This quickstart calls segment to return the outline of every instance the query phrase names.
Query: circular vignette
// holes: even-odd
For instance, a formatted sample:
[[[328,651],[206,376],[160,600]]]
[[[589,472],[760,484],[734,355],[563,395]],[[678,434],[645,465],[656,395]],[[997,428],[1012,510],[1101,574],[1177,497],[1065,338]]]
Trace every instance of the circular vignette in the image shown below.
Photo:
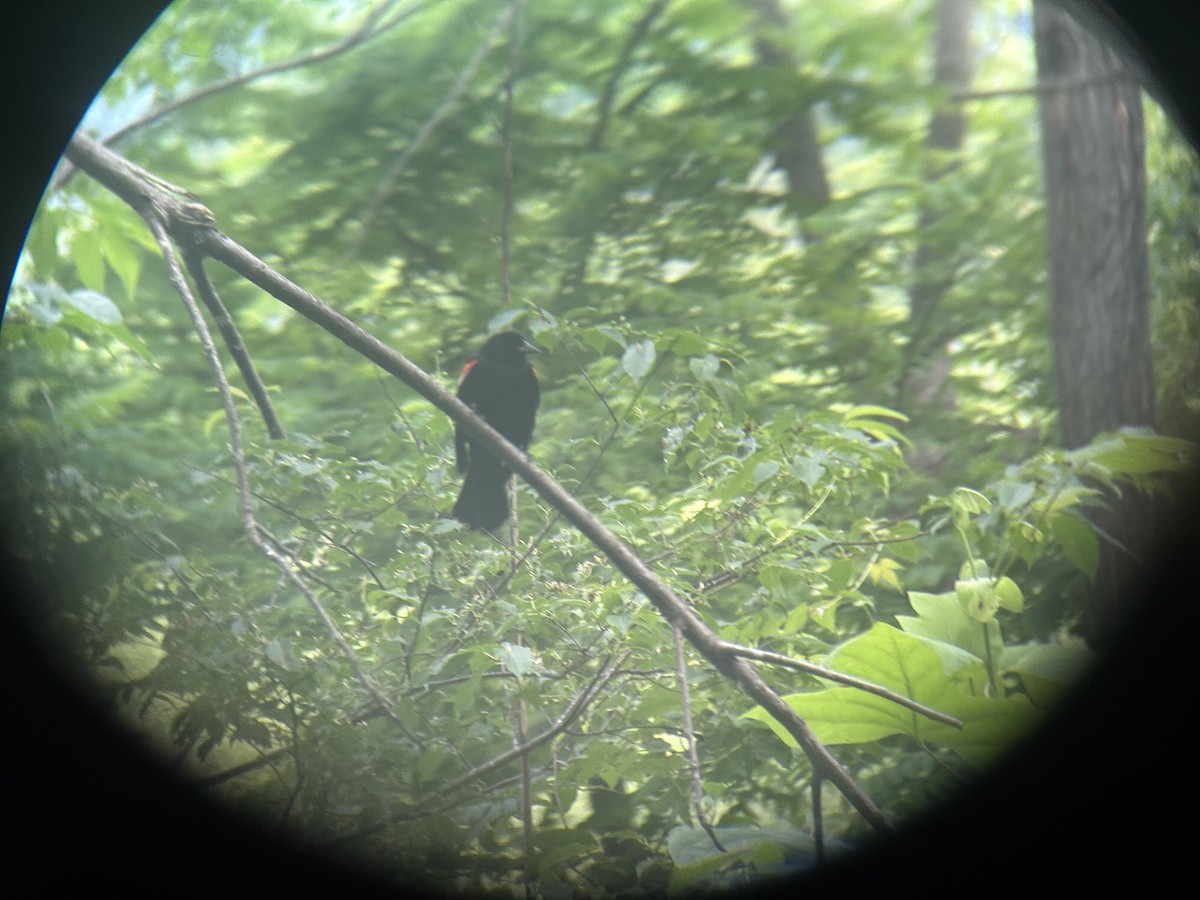
[[[1147,606],[1085,694],[1067,705],[1044,732],[983,779],[967,798],[912,826],[850,867],[830,869],[815,887],[913,889],[969,887],[995,891],[1040,886],[1097,883],[1152,868],[1165,880],[1186,858],[1182,835],[1148,823],[1171,821],[1195,799],[1186,777],[1155,761],[1130,720],[1157,722],[1168,737],[1184,715],[1178,703],[1196,617],[1190,568],[1195,520],[1183,517],[1162,554],[1158,580],[1146,588]],[[49,664],[8,604],[4,611],[11,648],[5,655],[4,683],[10,722],[4,788],[25,827],[16,836],[18,868],[43,886],[92,884],[102,871],[145,893],[174,888],[290,889],[320,886],[346,891],[352,877],[334,865],[291,853],[287,845],[229,817],[167,775],[94,709],[60,669]],[[6,191],[4,261],[10,271],[25,225],[57,152],[103,78],[156,12],[157,3],[123,4],[120,16],[80,3],[66,3],[50,29],[29,35],[7,64],[20,73],[4,83],[30,85],[16,93],[16,114],[33,124],[5,163],[14,190]],[[1196,62],[1184,37],[1197,34],[1195,8],[1150,11],[1149,5],[1114,4],[1132,27],[1185,124],[1197,134],[1196,110],[1179,86],[1196,83]],[[6,558],[7,581],[13,593],[29,593],[30,581]]]

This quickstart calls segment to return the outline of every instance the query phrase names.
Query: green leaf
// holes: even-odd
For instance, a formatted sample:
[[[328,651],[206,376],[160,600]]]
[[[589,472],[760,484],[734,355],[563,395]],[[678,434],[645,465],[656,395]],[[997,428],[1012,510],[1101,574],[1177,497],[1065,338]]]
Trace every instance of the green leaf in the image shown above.
[[[832,744],[863,743],[902,733],[918,741],[939,744],[952,749],[974,765],[983,766],[995,760],[1043,719],[1043,714],[1023,697],[999,698],[972,696],[964,692],[946,675],[937,652],[920,639],[879,622],[871,630],[839,646],[826,660],[826,666],[847,674],[856,675],[962,720],[965,726],[960,730],[927,718],[876,695],[846,687],[791,695],[785,698],[823,742]],[[789,734],[760,707],[745,715],[765,722],[788,744],[795,745]]]
[[[290,668],[290,663],[289,656],[284,646],[283,642],[277,639],[272,639],[265,644],[265,652],[269,660],[284,669]]]
[[[911,591],[908,596],[910,604],[918,614],[916,618],[905,616],[897,616],[900,626],[905,632],[923,639],[938,652],[947,674],[953,675],[964,667],[981,664],[987,652],[981,627],[975,619],[968,615],[959,602],[955,593],[932,594]]]
[[[956,514],[963,513],[970,515],[975,515],[989,511],[991,507],[991,503],[986,496],[975,490],[964,487],[956,487],[951,496],[951,507]]]
[[[1070,561],[1089,577],[1093,577],[1099,562],[1099,541],[1092,526],[1080,518],[1068,512],[1062,512],[1049,517],[1049,527],[1052,535]]]
[[[667,346],[672,353],[684,357],[692,357],[705,352],[709,344],[694,332],[680,329],[666,329],[663,335],[667,342]]]
[[[1071,461],[1089,463],[1117,474],[1130,476],[1152,474],[1179,470],[1189,465],[1196,455],[1196,446],[1188,440],[1160,435],[1148,431],[1130,428],[1113,435],[1098,438],[1089,445],[1070,452],[1065,456]]]
[[[498,659],[503,666],[519,678],[528,674],[533,668],[533,660],[532,651],[526,646],[506,642],[500,644],[497,651]]]
[[[142,339],[132,332],[123,324],[114,324],[107,329],[108,333],[114,338],[131,349],[149,364],[155,364],[155,359],[149,348]]]
[[[1033,497],[1035,490],[1034,484],[1027,481],[1004,481],[999,484],[996,491],[999,504],[1002,508],[1010,510],[1017,510],[1025,506]]]
[[[90,290],[77,290],[71,292],[63,297],[66,303],[99,323],[113,325],[121,322],[121,314],[115,303],[108,297],[96,291]]]
[[[1075,643],[1024,643],[1004,648],[999,655],[1001,670],[1020,674],[1030,695],[1038,706],[1047,707],[1060,700],[1096,661],[1096,655],[1081,642]]]
[[[56,217],[44,205],[35,217],[23,251],[31,256],[34,268],[39,277],[48,278],[58,258],[57,245],[58,236],[55,221]]]
[[[67,294],[61,287],[55,284],[33,283],[19,285],[29,290],[33,297],[31,301],[25,302],[21,307],[33,320],[40,327],[49,328],[57,324],[63,317],[62,307],[67,301]]]
[[[752,478],[754,487],[758,487],[778,473],[782,467],[781,463],[775,460],[766,460],[757,464],[754,469]]]
[[[842,423],[844,427],[856,429],[881,441],[893,441],[907,445],[911,442],[900,430],[890,423],[877,421],[879,418],[894,419],[904,423],[908,421],[908,417],[897,411],[879,405],[862,405],[854,407],[843,416]]]
[[[793,475],[810,488],[815,487],[825,474],[825,467],[815,459],[809,456],[795,458],[788,468]]]
[[[955,582],[955,590],[958,601],[966,613],[977,621],[983,623],[992,621],[999,607],[999,597],[992,588],[992,579],[986,576],[979,578],[961,579]]]
[[[138,248],[123,236],[118,228],[106,228],[101,231],[101,247],[103,255],[109,266],[116,273],[124,288],[127,300],[134,300],[141,267],[141,258]]]
[[[709,354],[702,357],[689,359],[689,367],[696,380],[702,382],[707,382],[715,379],[720,367],[720,361],[716,356]]]
[[[627,348],[622,359],[622,366],[627,373],[636,380],[642,379],[652,370],[656,357],[656,352],[653,341],[646,339],[632,343]]]
[[[897,420],[901,422],[906,422],[910,419],[901,412],[880,405],[858,405],[847,411],[842,418],[842,424],[848,427],[858,427],[857,421],[866,418],[888,418]]]
[[[80,231],[75,234],[72,244],[72,255],[78,276],[85,286],[97,292],[104,291],[106,270],[99,237],[95,231]]]
[[[998,603],[1001,608],[1011,612],[1018,613],[1022,612],[1024,608],[1024,601],[1023,594],[1019,586],[1010,578],[1002,577],[994,584],[993,589],[997,595]]]

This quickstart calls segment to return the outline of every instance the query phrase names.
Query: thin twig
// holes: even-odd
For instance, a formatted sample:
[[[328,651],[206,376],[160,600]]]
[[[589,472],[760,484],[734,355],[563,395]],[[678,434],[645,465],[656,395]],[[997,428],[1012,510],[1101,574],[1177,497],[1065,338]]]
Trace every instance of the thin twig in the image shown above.
[[[813,821],[813,833],[816,862],[818,866],[823,866],[825,862],[825,848],[823,818],[822,792],[823,778],[819,772],[814,771],[811,782]]]
[[[204,251],[298,312],[379,367],[397,377],[447,415],[515,472],[602,552],[671,625],[678,623],[687,639],[705,659],[778,722],[801,747],[815,769],[819,769],[876,831],[891,832],[894,824],[817,737],[805,721],[747,661],[731,651],[727,644],[639,555],[534,462],[427,373],[324,301],[296,285],[217,229],[211,213],[196,204],[186,204],[132,174],[127,162],[85,135],[77,134],[68,145],[66,156],[140,212],[157,207],[171,225],[201,245]],[[289,566],[284,572],[290,580],[299,580]]]
[[[599,694],[604,686],[617,672],[630,652],[626,652],[614,662],[609,658],[603,662],[591,680],[579,690],[555,720],[545,730],[489,760],[470,769],[458,777],[413,801],[404,808],[363,829],[336,837],[329,843],[338,845],[354,841],[378,832],[390,824],[422,817],[436,804],[459,790],[544,745],[566,729]]]
[[[286,437],[286,432],[273,406],[265,385],[262,381],[232,318],[203,267],[202,259],[192,248],[184,247],[182,253],[184,262],[200,297],[208,309],[225,341],[227,347],[242,374],[251,395],[259,409],[271,437],[278,440]]]
[[[605,83],[599,103],[597,115],[587,146],[589,151],[598,151],[603,144],[609,124],[617,88],[632,60],[634,51],[648,33],[655,20],[662,14],[670,0],[654,0],[635,24],[621,50]]]
[[[447,118],[514,15],[514,8],[510,5],[506,11],[499,15],[464,67],[439,105],[420,127],[414,137],[392,163],[380,181],[359,222],[356,234],[350,245],[340,257],[340,262],[344,264],[354,257],[361,248],[389,192],[412,158],[421,148],[441,123]]]
[[[375,569],[373,564],[346,543],[338,540],[329,532],[311,518],[302,515],[281,502],[255,489],[251,494],[254,498],[313,530],[325,545],[345,553],[361,565],[380,590],[386,590],[386,586]],[[194,471],[234,486],[235,482],[218,472],[214,472],[193,464],[188,464]]]
[[[880,685],[780,653],[729,643],[725,643],[727,651],[737,656],[786,667],[870,693],[918,713],[934,721],[957,728],[963,728],[962,720],[931,708]]]
[[[702,776],[692,718],[691,698],[685,657],[683,636],[679,625],[674,625],[673,634],[677,679],[681,695],[681,705],[683,724],[693,791],[693,807],[698,822],[719,852],[723,853],[728,852],[717,835],[714,827],[703,807],[703,789]]]
[[[107,147],[118,142],[129,134],[141,129],[185,107],[219,93],[230,90],[269,76],[318,63],[351,50],[384,33],[424,9],[427,3],[420,3],[387,21],[380,23],[382,16],[399,0],[387,0],[368,13],[359,27],[335,44],[323,50],[303,54],[209,84],[160,105],[134,119],[99,140]],[[51,190],[61,189],[75,172],[73,166],[64,166],[52,183]]]
[[[276,565],[284,576],[305,598],[321,620],[325,628],[353,669],[359,682],[381,705],[390,718],[419,749],[423,743],[408,730],[386,697],[363,667],[361,662],[323,605],[291,565],[262,534],[253,510],[252,494],[245,460],[242,428],[231,389],[210,331],[183,274],[162,215],[150,209],[140,210],[158,245],[168,269],[168,278],[183,302],[201,343],[202,351],[208,362],[225,413],[229,434],[231,459],[234,465],[243,530],[249,540],[262,554]]]

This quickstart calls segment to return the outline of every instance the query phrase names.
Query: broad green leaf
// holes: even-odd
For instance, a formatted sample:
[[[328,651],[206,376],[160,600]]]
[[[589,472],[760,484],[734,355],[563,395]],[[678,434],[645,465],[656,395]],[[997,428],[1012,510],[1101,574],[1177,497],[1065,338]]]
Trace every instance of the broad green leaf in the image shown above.
[[[808,487],[813,489],[825,474],[825,468],[823,464],[810,456],[803,456],[793,460],[789,467],[790,472]]]
[[[526,646],[506,642],[500,644],[497,651],[498,660],[511,672],[518,677],[523,677],[533,670],[533,660],[532,651]]]
[[[1098,438],[1091,444],[1066,454],[1069,460],[1089,463],[1122,475],[1141,475],[1180,470],[1196,458],[1196,446],[1189,441],[1130,428],[1113,435]]]
[[[1070,643],[1041,643],[1033,642],[1005,647],[999,654],[999,665],[1004,672],[1012,672],[1020,677],[1022,685],[1037,706],[1050,709],[1063,700],[1096,662],[1096,654],[1085,646],[1081,639]]]
[[[141,269],[141,257],[139,248],[125,237],[119,228],[112,227],[101,230],[101,248],[105,259],[111,269],[116,273],[124,288],[126,299],[132,301],[135,296]]]
[[[778,473],[782,466],[781,462],[774,460],[765,460],[756,465],[753,472],[753,482],[755,489]]]
[[[889,418],[904,422],[909,421],[909,417],[898,411],[878,405],[861,405],[850,408],[842,417],[842,424],[851,427],[858,427],[854,424],[858,419],[873,418]]]
[[[75,290],[66,295],[64,299],[66,303],[98,322],[104,324],[112,325],[121,322],[121,314],[115,303],[105,295],[91,290]]]
[[[975,490],[964,487],[956,487],[951,496],[951,507],[957,513],[961,512],[970,515],[976,515],[990,510],[991,504],[987,497]]]
[[[108,327],[107,331],[114,338],[132,350],[148,363],[155,364],[155,359],[149,348],[142,339],[132,332],[122,322]]]
[[[1002,508],[1010,510],[1017,510],[1023,507],[1033,498],[1035,491],[1035,485],[1028,481],[1004,481],[996,488],[997,500]]]
[[[627,348],[622,359],[622,366],[629,375],[635,379],[642,379],[652,370],[656,357],[656,352],[653,341],[649,339],[645,339],[632,343]]]
[[[919,615],[915,617],[897,616],[900,627],[906,632],[924,640],[938,652],[948,675],[954,675],[967,666],[981,664],[987,653],[984,628],[979,621],[969,615],[958,600],[956,593],[933,594],[912,591],[908,594],[910,604]],[[990,636],[994,628],[987,631]]]
[[[105,278],[106,270],[98,232],[92,231],[77,231],[72,242],[72,256],[78,276],[85,286],[96,292],[103,292],[105,288]]]
[[[31,317],[38,326],[49,328],[59,323],[63,317],[62,307],[67,301],[67,294],[59,285],[34,282],[22,285],[32,294],[32,299],[21,304],[21,308]]]
[[[667,329],[664,333],[664,337],[668,342],[666,346],[672,353],[682,357],[694,357],[705,352],[708,348],[708,343],[694,332],[680,329]]]
[[[994,584],[993,589],[997,595],[999,606],[1003,609],[1016,613],[1022,612],[1024,608],[1024,597],[1020,588],[1011,578],[1002,577]]]
[[[286,669],[290,668],[290,661],[286,650],[282,641],[277,639],[272,639],[265,644],[265,652],[268,658],[275,664]]]
[[[1050,531],[1068,559],[1078,568],[1090,577],[1094,576],[1099,560],[1099,541],[1093,528],[1083,520],[1071,513],[1065,512],[1052,515],[1049,520]]]
[[[995,698],[972,696],[963,692],[945,675],[939,655],[922,640],[879,622],[871,630],[837,647],[824,664],[838,671],[861,677],[964,721],[961,730],[928,719],[876,695],[846,687],[791,695],[785,698],[824,743],[837,744],[867,742],[898,734],[949,747],[974,765],[983,766],[999,757],[1043,718],[1025,697]],[[786,731],[759,707],[746,716],[767,722],[784,741],[793,743]]]
[[[701,357],[695,357],[689,360],[689,367],[693,375],[698,381],[705,382],[714,380],[720,368],[720,360],[711,353]]]

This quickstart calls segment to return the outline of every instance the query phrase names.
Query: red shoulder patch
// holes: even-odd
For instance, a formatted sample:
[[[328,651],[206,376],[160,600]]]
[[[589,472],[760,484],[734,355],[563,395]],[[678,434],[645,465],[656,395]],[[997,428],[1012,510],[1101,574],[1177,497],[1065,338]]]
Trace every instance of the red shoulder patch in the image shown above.
[[[457,383],[461,386],[461,385],[469,373],[475,366],[478,362],[478,357],[473,357],[464,364]]]

